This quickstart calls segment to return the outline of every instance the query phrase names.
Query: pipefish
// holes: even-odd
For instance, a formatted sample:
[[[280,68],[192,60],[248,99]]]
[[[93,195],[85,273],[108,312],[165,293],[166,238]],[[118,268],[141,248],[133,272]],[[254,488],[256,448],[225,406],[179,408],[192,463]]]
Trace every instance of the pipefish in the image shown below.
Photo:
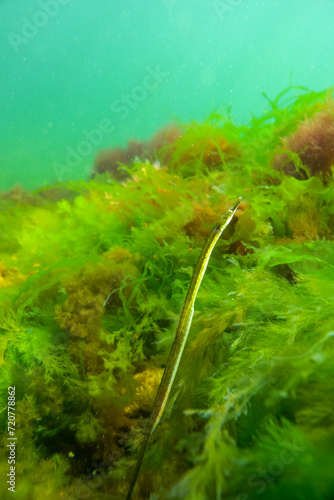
[[[146,429],[126,499],[130,500],[142,464],[143,458],[151,437],[160,420],[166,406],[169,394],[175,378],[185,345],[192,320],[194,312],[194,304],[212,252],[219,238],[232,219],[240,203],[240,198],[233,206],[222,215],[211,231],[203,247],[197,262],[184,303],[175,336],[167,362],[157,393],[150,418]]]

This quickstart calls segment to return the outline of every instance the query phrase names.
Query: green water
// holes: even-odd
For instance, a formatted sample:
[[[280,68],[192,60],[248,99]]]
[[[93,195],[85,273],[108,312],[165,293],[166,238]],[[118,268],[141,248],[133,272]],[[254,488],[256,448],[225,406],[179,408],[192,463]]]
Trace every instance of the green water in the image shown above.
[[[332,86],[334,71],[332,63],[334,1],[329,0],[319,1],[253,1],[228,0],[224,1],[188,0],[177,2],[170,0],[112,2],[108,0],[98,0],[94,3],[63,0],[16,1],[2,0],[0,4],[0,75],[1,114],[0,133],[0,189],[7,189],[16,184],[31,188],[61,180],[87,178],[93,164],[96,152],[102,148],[124,145],[130,137],[146,138],[169,121],[203,120],[213,112],[229,109],[236,123],[247,123],[252,114],[261,114],[267,105],[261,91],[272,97],[291,84],[319,90]]]

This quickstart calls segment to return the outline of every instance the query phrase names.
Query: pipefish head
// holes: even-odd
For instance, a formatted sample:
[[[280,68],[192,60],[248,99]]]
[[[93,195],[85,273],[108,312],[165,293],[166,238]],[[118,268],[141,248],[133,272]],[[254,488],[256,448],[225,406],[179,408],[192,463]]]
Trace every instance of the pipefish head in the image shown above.
[[[228,226],[232,219],[241,201],[241,196],[234,204],[231,208],[226,211],[220,218],[216,226],[217,230],[221,232],[223,232],[226,227]]]

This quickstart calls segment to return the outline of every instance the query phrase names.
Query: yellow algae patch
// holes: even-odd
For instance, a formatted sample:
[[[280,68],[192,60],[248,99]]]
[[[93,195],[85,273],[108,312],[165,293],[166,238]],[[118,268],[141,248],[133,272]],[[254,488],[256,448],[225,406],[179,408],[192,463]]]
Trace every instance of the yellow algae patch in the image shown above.
[[[27,279],[27,276],[26,276],[19,272],[19,271],[17,267],[12,267],[8,269],[4,266],[3,262],[0,262],[0,289],[3,289],[12,286],[12,285],[21,284]]]
[[[140,384],[136,389],[136,394],[134,400],[132,404],[125,407],[124,412],[129,415],[135,413],[140,409],[146,412],[150,412],[152,408],[154,401],[162,376],[164,370],[161,368],[152,366],[142,372],[135,374],[133,378],[136,382]]]

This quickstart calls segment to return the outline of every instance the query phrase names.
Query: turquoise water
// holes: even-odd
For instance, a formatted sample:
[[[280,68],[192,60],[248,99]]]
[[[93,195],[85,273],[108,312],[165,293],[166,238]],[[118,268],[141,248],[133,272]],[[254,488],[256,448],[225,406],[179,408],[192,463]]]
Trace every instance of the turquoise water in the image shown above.
[[[17,183],[31,189],[58,180],[88,178],[96,152],[103,148],[124,145],[130,137],[146,138],[155,132],[157,128],[173,120],[204,120],[213,112],[230,109],[236,123],[247,123],[252,114],[261,114],[267,107],[262,91],[272,98],[291,84],[317,90],[331,87],[334,81],[334,67],[332,63],[334,4],[332,0],[279,1],[237,0],[216,1],[200,0],[129,0],[122,2],[99,0],[93,2],[74,0],[0,0],[0,75],[1,114],[0,169],[0,189],[8,189]]]

